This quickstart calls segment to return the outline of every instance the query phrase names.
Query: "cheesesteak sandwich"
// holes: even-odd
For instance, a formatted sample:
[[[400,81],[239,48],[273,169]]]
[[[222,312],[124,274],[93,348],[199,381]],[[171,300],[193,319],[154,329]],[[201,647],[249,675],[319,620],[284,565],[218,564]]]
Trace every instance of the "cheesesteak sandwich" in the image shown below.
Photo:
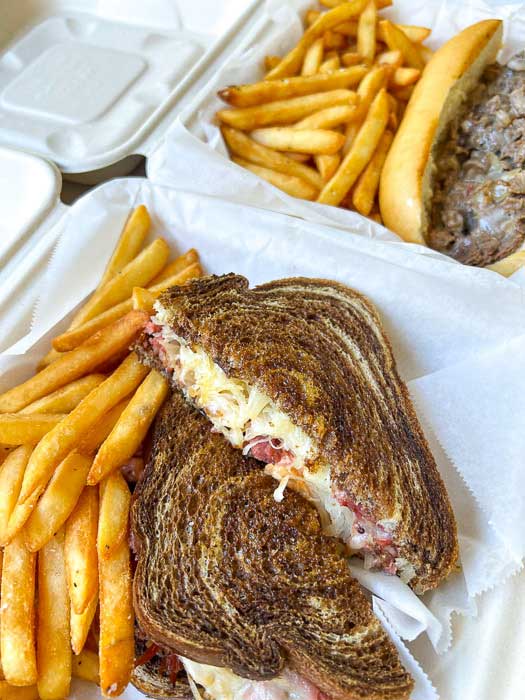
[[[503,274],[510,274],[525,261],[525,52],[514,56],[505,66],[495,62],[502,41],[502,21],[485,20],[468,27],[440,48],[431,59],[414,91],[385,163],[380,183],[380,206],[384,224],[408,241],[423,243],[468,265],[489,266]]]
[[[280,499],[287,484],[310,499],[320,510],[327,533],[341,538],[350,549],[364,556],[366,567],[379,567],[392,574],[397,573],[418,592],[433,588],[451,571],[457,559],[457,537],[454,517],[442,482],[404,386],[397,373],[394,357],[374,307],[365,297],[337,282],[301,278],[276,281],[249,290],[246,278],[232,274],[220,277],[212,276],[166,291],[156,304],[156,314],[146,328],[140,350],[146,362],[161,368],[186,397],[209,418],[215,431],[222,433],[234,446],[267,465],[266,472],[280,481],[275,498]]]
[[[137,558],[133,587],[135,613],[143,635],[160,649],[160,659],[176,655],[192,681],[202,686],[207,696],[219,700],[327,700],[391,700],[409,697],[413,683],[365,596],[351,574],[337,541],[322,534],[319,516],[315,508],[299,494],[288,490],[280,503],[274,501],[274,481],[264,473],[260,463],[232,448],[222,436],[212,432],[206,418],[175,392],[165,405],[155,424],[150,460],[134,494],[131,518],[132,535]],[[135,683],[150,694],[165,696],[166,679],[154,683],[155,667],[146,664],[146,670],[135,675]],[[175,663],[170,663],[178,698],[185,687]]]

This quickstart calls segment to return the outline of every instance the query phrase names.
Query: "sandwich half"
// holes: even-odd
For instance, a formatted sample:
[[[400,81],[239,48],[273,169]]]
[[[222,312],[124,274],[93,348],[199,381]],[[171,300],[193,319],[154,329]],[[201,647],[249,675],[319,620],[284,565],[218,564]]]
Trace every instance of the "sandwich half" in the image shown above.
[[[233,449],[221,435],[211,432],[208,421],[175,391],[156,421],[150,459],[134,494],[131,518],[132,535],[137,558],[133,587],[135,614],[144,637],[162,648],[165,655],[176,654],[193,680],[203,687],[207,697],[219,700],[327,700],[401,700],[409,697],[414,682],[400,663],[396,650],[373,613],[369,601],[351,575],[337,541],[322,534],[319,516],[315,508],[299,494],[288,489],[280,503],[273,498],[274,481],[262,471],[261,464]]]
[[[364,296],[341,284],[325,280],[298,278],[275,281],[250,289],[245,277],[232,274],[211,276],[165,291],[155,305],[156,313],[147,326],[138,348],[146,362],[161,369],[184,394],[237,449],[265,463],[267,473],[280,481],[275,497],[279,499],[287,485],[307,496],[320,510],[327,534],[341,538],[351,550],[364,557],[365,565],[398,574],[419,593],[435,587],[452,570],[457,558],[457,536],[454,516],[443,484],[404,385],[398,374],[392,351],[375,308]]]

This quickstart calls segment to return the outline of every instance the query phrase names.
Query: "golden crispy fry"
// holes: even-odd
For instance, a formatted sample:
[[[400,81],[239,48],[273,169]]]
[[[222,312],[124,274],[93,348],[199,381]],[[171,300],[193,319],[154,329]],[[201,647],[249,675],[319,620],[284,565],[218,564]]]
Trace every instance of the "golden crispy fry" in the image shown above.
[[[144,380],[135,393],[110,434],[98,451],[88,477],[88,484],[93,485],[121,466],[135,454],[146,434],[155,416],[163,403],[168,391],[168,381],[156,370],[152,370]]]
[[[34,552],[41,550],[52,538],[54,533],[59,530],[73,511],[82,491],[85,486],[88,473],[92,463],[91,459],[76,452],[71,452],[58,466],[44,492],[34,508],[24,528],[27,549]]]
[[[412,85],[418,81],[422,71],[414,68],[402,67],[396,69],[392,76],[391,81],[391,85],[394,89],[400,87],[404,87],[410,85]]]
[[[307,29],[297,44],[281,61],[277,66],[266,75],[267,79],[283,78],[294,75],[299,69],[302,63],[304,56],[310,45],[327,31],[335,27],[339,24],[347,20],[358,16],[366,5],[367,0],[350,0],[330,11],[322,14]]]
[[[29,380],[0,395],[0,413],[7,413],[19,411],[34,401],[52,392],[98,367],[104,362],[126,349],[140,332],[147,317],[142,311],[131,311],[130,313],[90,338],[87,342],[71,352],[64,355]]]
[[[123,270],[125,266],[133,260],[139,253],[149,232],[151,225],[151,220],[147,208],[143,205],[139,205],[130,215],[121,234],[114,251],[109,261],[99,284],[99,289]]]
[[[53,341],[54,346],[62,350],[72,350],[101,330],[122,318],[133,309],[133,301],[131,297],[111,308],[81,325],[56,337]],[[183,283],[202,274],[202,269],[198,260],[173,275],[147,287],[151,292],[157,294],[171,286]]]
[[[393,92],[394,96],[399,100],[405,102],[409,101],[414,88],[413,84],[405,87],[400,88],[396,88]]]
[[[424,64],[427,64],[432,57],[434,53],[431,49],[426,46],[422,45],[418,47],[418,50],[422,59]]]
[[[395,26],[404,33],[409,40],[414,43],[419,43],[425,40],[431,33],[431,29],[424,27],[411,25],[397,24]],[[380,21],[377,32],[377,38],[385,43],[387,43],[385,31]]]
[[[99,559],[111,557],[127,535],[131,494],[127,483],[121,473],[117,471],[109,475],[100,485],[100,504],[98,524],[97,549]]]
[[[341,62],[338,54],[335,55],[328,58],[322,62],[319,68],[319,73],[331,73],[341,68]]]
[[[384,37],[384,40],[390,50],[399,50],[402,54],[405,62],[408,66],[422,70],[425,65],[417,48],[408,38],[406,34],[389,20],[382,20],[379,24],[379,30]]]
[[[111,279],[93,295],[84,307],[82,316],[77,319],[76,327],[129,297],[134,286],[145,286],[160,272],[167,262],[170,251],[165,239],[159,238],[154,241],[135,258],[123,268],[117,276]]]
[[[359,106],[358,104],[359,115],[351,122],[347,126],[345,134],[345,143],[343,147],[343,154],[346,155],[350,149],[353,143],[361,125],[375,97],[381,88],[385,85],[388,75],[387,69],[383,66],[375,66],[363,79],[358,88]]]
[[[377,223],[381,225],[383,225],[383,221],[379,212],[377,211],[372,211],[369,215],[369,217]]]
[[[134,655],[134,613],[133,615],[129,546],[126,536],[111,557],[99,559],[100,601],[100,637],[99,648],[100,682],[102,693],[109,698],[120,694],[129,681],[133,667]]]
[[[366,73],[366,68],[362,66],[354,66],[331,74],[320,73],[298,76],[285,79],[267,80],[256,83],[237,86],[230,86],[220,90],[218,94],[223,100],[236,107],[246,108],[279,101],[341,89],[355,87]],[[228,123],[227,117],[232,110],[222,110],[217,113],[219,119]],[[279,113],[275,111],[274,105],[268,105],[267,111],[273,110],[275,122],[281,120]]]
[[[397,113],[395,111],[391,111],[389,115],[388,125],[390,129],[394,132],[396,131],[399,125],[399,121],[397,117]]]
[[[345,47],[347,43],[346,36],[336,31],[329,30],[325,32],[323,39],[324,46],[328,49],[341,49]]]
[[[38,599],[37,632],[37,656],[38,678],[37,684],[39,695],[42,700],[57,700],[67,697],[70,687],[72,668],[70,640],[69,609],[69,599],[66,578],[64,555],[64,532],[62,528],[45,546],[38,554]]]
[[[372,210],[379,183],[382,168],[393,139],[393,133],[387,129],[383,134],[375,151],[369,163],[359,178],[353,190],[352,201],[355,208],[358,212],[364,216],[368,216]]]
[[[347,66],[351,66],[356,65],[362,62],[362,58],[358,52],[348,51],[342,54],[341,58],[343,65]]]
[[[59,462],[77,445],[80,440],[97,422],[106,413],[135,389],[147,374],[148,369],[141,364],[135,353],[131,353],[110,377],[97,387],[65,418],[41,440],[32,453],[24,477],[19,502],[23,503],[38,496],[44,489]],[[133,312],[138,314],[143,312]]]
[[[386,127],[389,113],[389,105],[386,92],[383,87],[375,98],[365,119],[351,147],[338,170],[320,193],[317,201],[326,204],[336,205],[340,203],[366,166],[373,154]]]
[[[320,0],[320,4],[326,6],[324,7],[333,8],[339,6],[348,1],[346,0]],[[393,4],[393,0],[376,0],[376,5],[377,9],[383,9],[389,7]]]
[[[361,14],[358,21],[357,42],[357,53],[366,61],[371,63],[374,58],[376,50],[376,29],[377,13],[375,0],[370,0]]]
[[[36,685],[21,687],[10,685],[4,680],[0,680],[0,697],[3,700],[39,700],[38,691]]]
[[[271,55],[267,55],[264,59],[264,68],[266,72],[270,71],[271,70],[276,66],[277,66],[281,59],[279,56]]]
[[[402,65],[403,60],[403,56],[400,50],[396,50],[390,51],[390,50],[378,54],[376,57],[376,61],[378,65],[392,66],[393,71],[398,68]]]
[[[77,452],[81,453],[88,456],[95,452],[108,436],[125,408],[129,402],[129,398],[126,398],[105,414],[102,417],[95,425],[79,442],[77,448]]]
[[[37,673],[35,643],[35,571],[36,555],[27,550],[22,535],[18,535],[4,550],[1,590],[2,610],[0,643],[3,673],[8,682],[15,685],[34,685],[37,680]]]
[[[166,280],[180,273],[189,266],[200,261],[199,254],[193,247],[186,252],[178,257],[170,263],[168,263],[164,269],[154,278],[149,282],[148,287],[151,287],[161,283]]]
[[[153,309],[157,296],[148,290],[140,287],[136,287],[133,289],[132,298],[133,308],[145,311],[149,314],[153,314]]]
[[[298,129],[291,127],[273,127],[254,130],[251,134],[252,139],[267,147],[281,150],[304,153],[319,154],[332,154],[338,151],[344,143],[344,136],[334,131],[322,129]]]
[[[301,178],[281,173],[268,168],[259,166],[237,157],[233,157],[232,160],[239,165],[259,176],[291,196],[307,200],[315,200],[319,190],[313,187],[307,182]]]
[[[17,502],[23,478],[24,472],[30,457],[33,448],[29,445],[23,445],[13,451],[0,467],[0,547],[5,546],[8,542],[8,530],[9,520]]]
[[[300,163],[306,163],[313,157],[309,154],[297,153],[287,152],[283,152],[283,155],[290,159]],[[273,149],[267,149],[271,151]]]
[[[85,649],[78,654],[79,655],[73,657],[72,664],[72,671],[74,676],[99,685],[100,681],[99,676],[99,661],[98,656],[95,652]]]
[[[62,420],[66,414],[34,414],[30,415],[12,414],[0,414],[0,443],[4,445],[18,446],[26,443],[35,445],[39,440]]]
[[[329,107],[302,119],[293,126],[294,129],[331,129],[354,119],[358,113],[358,109],[357,105],[348,106],[346,105],[341,105],[334,107]]]
[[[306,12],[305,19],[305,26],[309,26],[315,22],[319,17],[321,13],[319,11],[313,10],[309,10]],[[279,57],[279,61],[281,60]]]
[[[315,157],[315,163],[324,182],[327,182],[337,170],[341,162],[341,158],[339,154],[335,154],[331,155],[320,155]]]
[[[303,62],[301,73],[302,76],[308,76],[316,74],[319,72],[319,68],[323,57],[324,47],[324,41],[322,37],[313,42],[313,43],[306,52]]]
[[[67,413],[74,409],[83,398],[106,378],[104,374],[91,374],[74,381],[69,384],[30,404],[20,411],[21,414],[28,414]]]
[[[71,647],[75,655],[80,654],[84,648],[98,605],[98,589],[82,614],[76,614],[71,607],[70,612]]]
[[[287,155],[282,154],[259,144],[241,131],[223,125],[221,129],[225,141],[230,151],[240,157],[257,165],[265,167],[283,174],[298,177],[307,182],[314,188],[321,189],[322,181],[314,169],[296,162]]]
[[[321,109],[332,106],[346,104],[346,105],[355,104],[357,100],[356,94],[348,89],[335,90],[281,100],[258,106],[236,109],[228,109],[219,111],[216,116],[224,123],[241,130],[248,130],[273,124],[290,124]],[[309,78],[301,78],[305,81]]]
[[[72,611],[81,615],[96,594],[98,585],[97,557],[98,505],[98,489],[88,486],[83,490],[73,511],[66,522],[65,531],[65,543],[64,552],[69,593]]]
[[[342,34],[348,37],[357,37],[358,25],[358,20],[349,20],[337,25],[337,31]]]

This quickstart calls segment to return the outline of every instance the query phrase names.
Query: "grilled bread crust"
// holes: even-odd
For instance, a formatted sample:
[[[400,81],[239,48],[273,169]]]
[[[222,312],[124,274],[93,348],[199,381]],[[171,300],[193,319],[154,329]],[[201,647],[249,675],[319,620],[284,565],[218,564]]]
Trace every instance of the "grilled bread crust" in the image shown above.
[[[443,484],[411,403],[406,387],[398,375],[391,347],[375,308],[364,296],[339,283],[320,279],[295,278],[275,281],[251,289],[243,276],[230,274],[202,278],[183,286],[171,288],[161,295],[160,302],[174,331],[189,343],[200,345],[229,376],[243,380],[265,392],[312,440],[318,451],[308,467],[314,472],[321,464],[330,465],[333,490],[348,495],[372,521],[389,520],[395,523],[394,540],[400,556],[412,564],[416,573],[410,584],[419,592],[436,587],[449,573],[457,560],[457,537],[455,519]]]
[[[413,684],[358,584],[352,577],[336,542],[321,534],[319,518],[313,506],[296,493],[288,491],[280,504],[273,499],[274,481],[262,472],[260,463],[245,458],[220,435],[211,433],[207,420],[175,393],[163,409],[155,425],[152,455],[135,495],[132,510],[132,530],[138,553],[138,564],[134,580],[134,603],[139,624],[150,639],[196,661],[231,668],[237,675],[261,681],[277,676],[287,664],[335,700],[408,698]]]

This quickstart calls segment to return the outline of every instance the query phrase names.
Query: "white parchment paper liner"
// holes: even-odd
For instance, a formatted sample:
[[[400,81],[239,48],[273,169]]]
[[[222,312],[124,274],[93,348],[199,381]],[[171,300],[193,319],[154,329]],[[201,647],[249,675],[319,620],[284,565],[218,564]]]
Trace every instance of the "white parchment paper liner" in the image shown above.
[[[499,414],[501,386],[525,387],[522,365],[507,361],[507,352],[516,352],[525,332],[525,310],[522,287],[488,271],[461,267],[440,257],[414,255],[407,246],[372,240],[267,211],[158,187],[140,179],[124,179],[102,185],[74,205],[61,223],[64,230],[45,277],[31,332],[0,357],[1,389],[29,375],[38,359],[47,349],[50,336],[67,325],[67,316],[95,286],[131,207],[140,202],[147,205],[153,217],[154,235],[164,235],[180,253],[192,245],[200,250],[206,270],[217,273],[235,271],[246,275],[253,284],[285,276],[298,275],[333,278],[351,285],[369,296],[379,308],[403,376],[416,399],[416,405],[449,492],[458,520],[463,568],[435,592],[419,600],[399,580],[368,572],[357,573],[362,583],[374,591],[383,616],[399,635],[409,640],[425,629],[437,650],[445,649],[450,642],[449,619],[452,610],[475,613],[474,595],[508,576],[519,567],[525,536],[488,524],[493,513],[525,490],[525,475],[514,457],[525,452],[524,416],[516,409],[505,412],[505,424],[495,421],[490,425],[494,447],[501,444],[498,488],[491,503],[489,490],[493,465],[482,458],[486,447],[467,431],[460,445],[442,429],[444,424],[481,420],[488,429],[487,416]],[[446,403],[441,413],[434,392],[437,385],[453,388],[458,399]],[[462,463],[467,445],[471,461],[486,470],[487,483],[479,482]],[[485,392],[478,389],[492,361],[498,369],[497,381],[488,384]],[[511,452],[504,449],[509,430],[515,436]],[[436,697],[429,683],[420,698]],[[425,682],[415,665],[410,670]],[[434,431],[445,449],[434,439]]]
[[[197,192],[303,217],[311,221],[336,225],[359,234],[384,240],[399,240],[390,231],[347,210],[292,198],[255,175],[230,161],[221,135],[214,118],[215,113],[226,105],[215,95],[218,89],[227,85],[251,82],[263,78],[263,59],[266,54],[282,55],[294,45],[302,33],[301,17],[304,10],[313,4],[308,0],[267,0],[265,18],[258,33],[253,36],[250,48],[240,53],[241,49],[221,68],[205,89],[174,123],[159,146],[149,158],[147,164],[148,177],[154,182],[171,186],[181,190]],[[432,48],[436,48],[464,27],[483,19],[498,17],[505,21],[504,48],[501,53],[501,59],[506,60],[515,52],[525,47],[525,4],[518,2],[500,3],[469,0],[459,3],[455,0],[395,0],[394,6],[381,13],[405,23],[432,27],[432,35],[426,43]],[[426,255],[437,255],[426,247],[411,245],[414,250]]]

